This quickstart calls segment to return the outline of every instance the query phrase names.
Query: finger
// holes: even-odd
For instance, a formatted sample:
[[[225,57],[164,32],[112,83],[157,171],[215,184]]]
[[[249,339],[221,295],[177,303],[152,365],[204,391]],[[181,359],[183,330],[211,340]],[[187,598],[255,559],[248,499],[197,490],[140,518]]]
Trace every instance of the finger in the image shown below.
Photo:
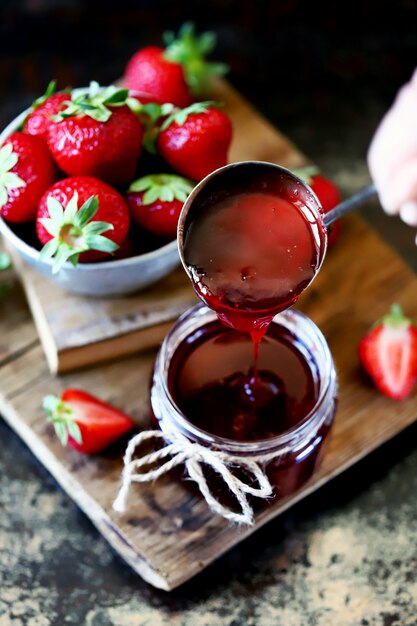
[[[404,223],[408,225],[413,227],[417,227],[417,201],[408,201],[401,206],[400,213],[400,217]]]

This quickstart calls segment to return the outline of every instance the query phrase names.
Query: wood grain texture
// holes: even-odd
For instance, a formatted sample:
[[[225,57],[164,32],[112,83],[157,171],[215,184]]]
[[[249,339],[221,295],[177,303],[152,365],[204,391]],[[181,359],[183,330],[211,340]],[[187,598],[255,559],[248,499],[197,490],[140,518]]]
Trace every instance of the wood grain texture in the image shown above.
[[[287,499],[270,503],[257,515],[255,527],[235,527],[209,511],[205,501],[193,495],[174,476],[166,476],[151,485],[133,486],[130,493],[127,513],[121,516],[112,510],[112,503],[118,491],[125,441],[95,457],[86,457],[70,449],[63,449],[42,415],[41,404],[43,396],[49,393],[59,394],[65,387],[74,386],[89,390],[131,414],[138,428],[146,428],[148,423],[148,390],[149,376],[156,350],[144,351],[92,368],[56,377],[50,373],[34,326],[28,322],[28,314],[18,289],[6,301],[7,315],[2,305],[0,317],[0,330],[5,358],[0,362],[0,410],[6,419],[77,504],[81,507],[112,546],[143,578],[156,587],[169,590],[190,579],[225,552],[273,518],[414,422],[417,416],[416,389],[405,402],[393,402],[379,394],[361,371],[357,355],[357,343],[372,322],[386,312],[392,302],[398,302],[410,316],[417,317],[417,278],[393,250],[388,246],[357,216],[350,216],[343,219],[341,236],[334,248],[330,249],[318,276],[296,305],[316,322],[326,337],[334,358],[339,380],[339,400],[335,422],[321,468],[304,487]],[[296,162],[299,157],[281,135],[268,126],[268,145],[277,144],[277,154],[286,155],[288,160],[280,159],[281,163]],[[16,331],[11,330],[10,315],[15,319]],[[255,113],[251,112],[245,128],[249,125]],[[262,158],[262,152],[257,144],[258,158]]]
[[[185,272],[180,268],[152,287],[132,296],[121,298],[91,298],[75,295],[56,285],[51,288],[51,283],[14,254],[13,259],[22,281],[51,372],[60,373],[118,357],[158,345],[176,318],[197,300]],[[212,98],[223,103],[233,123],[234,135],[229,154],[230,162],[249,159],[274,161],[290,167],[297,167],[306,162],[306,158],[264,118],[258,115],[253,107],[227,82],[219,79],[213,83]]]

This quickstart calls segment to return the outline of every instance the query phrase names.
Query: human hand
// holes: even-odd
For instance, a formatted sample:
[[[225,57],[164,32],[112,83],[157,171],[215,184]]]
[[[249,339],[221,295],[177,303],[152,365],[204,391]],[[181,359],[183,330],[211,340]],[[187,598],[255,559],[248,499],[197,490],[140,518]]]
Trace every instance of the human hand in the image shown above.
[[[393,104],[382,119],[371,141],[367,155],[368,167],[379,194],[379,199],[385,212],[390,215],[399,214],[401,219],[410,226],[417,227],[417,68],[411,79],[398,92]]]

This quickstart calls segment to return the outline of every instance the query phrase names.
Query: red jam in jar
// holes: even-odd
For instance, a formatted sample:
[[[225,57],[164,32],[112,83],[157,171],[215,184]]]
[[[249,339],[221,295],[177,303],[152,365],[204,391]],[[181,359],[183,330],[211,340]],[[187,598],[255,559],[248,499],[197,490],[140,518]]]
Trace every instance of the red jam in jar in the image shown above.
[[[181,316],[164,340],[156,360],[150,395],[152,412],[158,426],[165,432],[179,431],[190,440],[238,457],[277,456],[265,464],[265,471],[274,488],[275,496],[282,497],[288,495],[300,487],[313,473],[322,455],[324,444],[334,418],[337,388],[333,361],[324,336],[310,319],[296,310],[288,310],[276,315],[260,345],[256,377],[253,371],[253,349],[250,336],[227,327],[219,322],[214,312],[200,304]]]
[[[271,324],[260,345],[256,376],[253,365],[252,343],[249,336],[226,327],[216,320],[190,334],[180,345],[174,354],[169,371],[169,387],[173,398],[180,409],[194,425],[216,436],[241,441],[253,441],[272,438],[297,425],[313,408],[317,399],[318,387],[315,364],[310,355],[297,346],[296,338],[281,325]]]

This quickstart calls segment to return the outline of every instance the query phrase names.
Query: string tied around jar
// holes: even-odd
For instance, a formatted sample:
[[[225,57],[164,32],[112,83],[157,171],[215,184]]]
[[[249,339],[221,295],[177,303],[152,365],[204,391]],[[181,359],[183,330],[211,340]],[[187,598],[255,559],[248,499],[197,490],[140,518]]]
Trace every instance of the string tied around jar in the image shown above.
[[[152,481],[167,473],[175,467],[183,464],[190,478],[197,483],[200,491],[211,510],[228,520],[240,524],[254,525],[254,512],[248,500],[248,494],[260,498],[268,498],[273,494],[273,488],[261,464],[286,454],[290,451],[289,447],[274,453],[248,457],[231,455],[222,451],[211,449],[190,440],[180,432],[164,432],[157,430],[147,430],[137,434],[129,441],[124,457],[124,468],[122,474],[122,483],[118,494],[113,504],[113,509],[121,513],[125,513],[130,486],[134,482],[142,483]],[[240,512],[236,512],[225,506],[216,498],[209,486],[203,471],[202,465],[209,466],[219,474],[235,498],[240,507]],[[140,457],[134,457],[143,442],[152,440],[157,441],[164,440],[166,445]],[[258,486],[253,486],[243,481],[230,470],[234,467],[239,467],[247,476],[251,483],[254,478]]]

